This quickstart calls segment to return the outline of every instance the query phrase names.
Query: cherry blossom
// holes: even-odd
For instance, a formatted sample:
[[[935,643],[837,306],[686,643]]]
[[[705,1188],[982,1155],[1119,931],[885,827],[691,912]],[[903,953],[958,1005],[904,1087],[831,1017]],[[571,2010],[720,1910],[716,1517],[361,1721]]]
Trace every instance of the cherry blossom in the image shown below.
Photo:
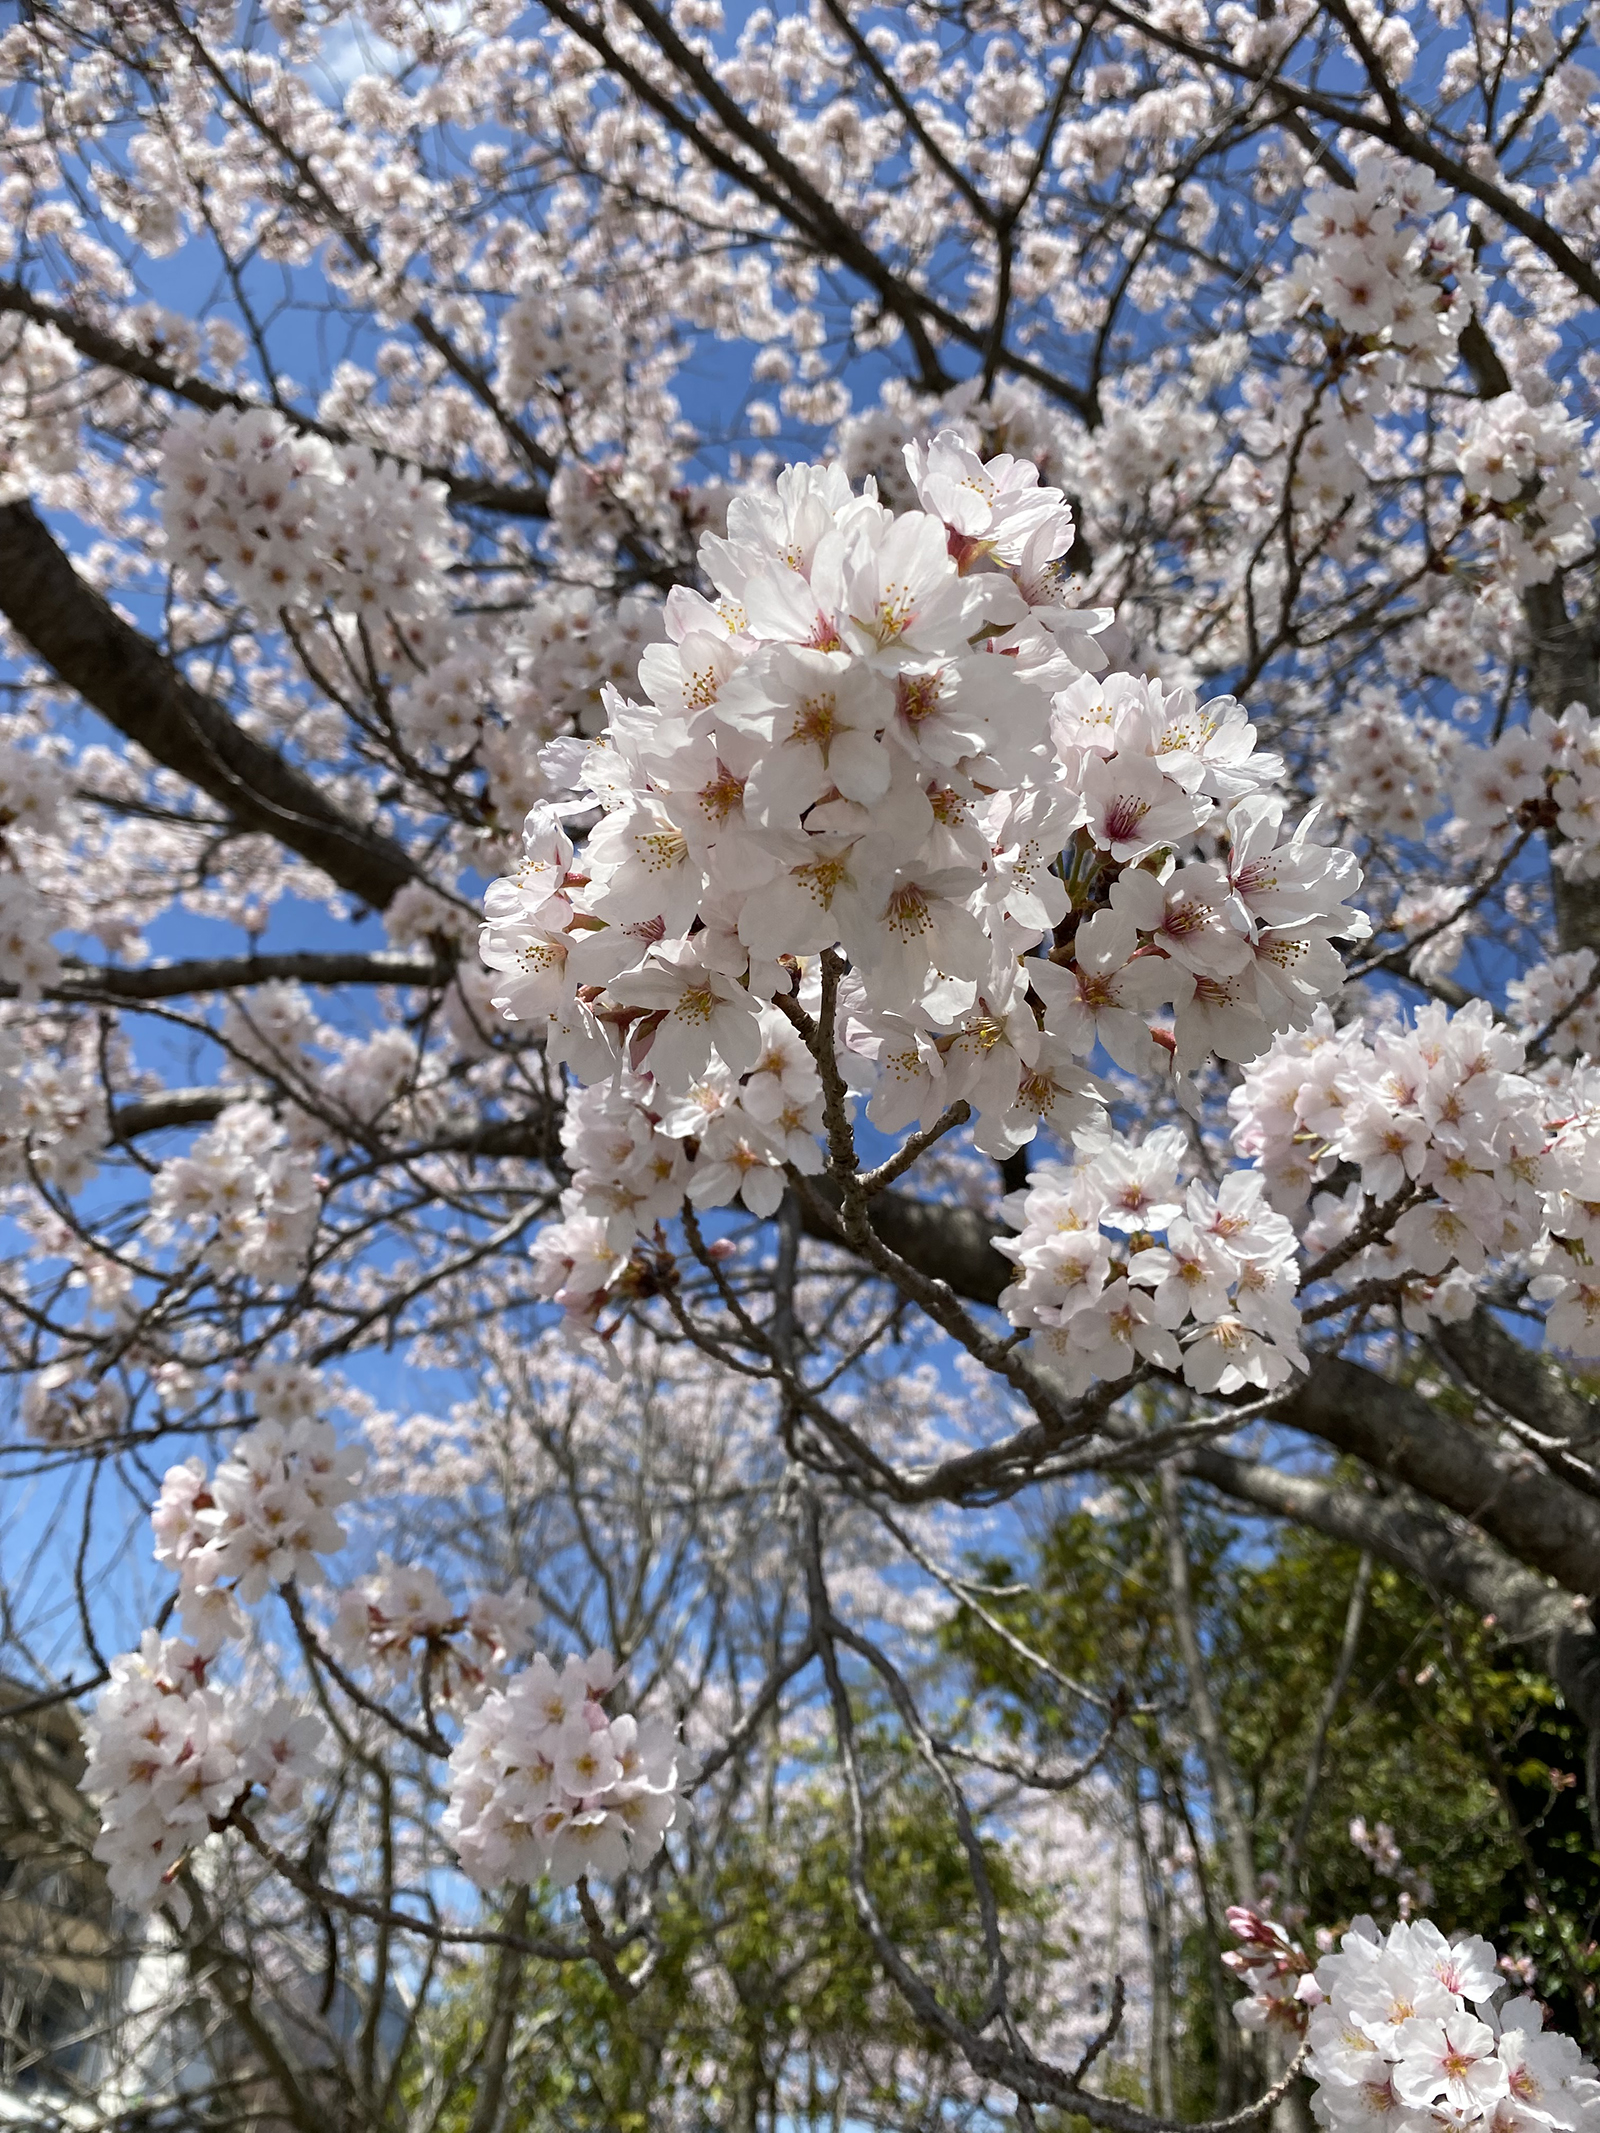
[[[1253,1201],[1234,1191],[1226,1204],[1213,1201],[1198,1182],[1182,1190],[1183,1136],[1169,1127],[1151,1135],[1139,1150],[1125,1150],[1094,1131],[1080,1133],[1077,1163],[1040,1165],[1025,1192],[1009,1196],[1002,1209],[1021,1235],[997,1245],[1018,1267],[1018,1277],[1000,1296],[1001,1309],[1049,1356],[1052,1369],[1077,1393],[1102,1378],[1113,1382],[1132,1373],[1135,1356],[1178,1373],[1198,1391],[1231,1393],[1246,1385],[1271,1388],[1306,1367],[1293,1300],[1295,1240],[1292,1227],[1257,1195]]]
[[[480,1881],[629,1877],[669,1839],[690,1875],[740,1809],[743,1755],[720,1762],[689,1842],[677,1813],[688,1770],[663,1719],[610,1717],[612,1686],[524,1662],[538,1637],[618,1643],[647,1704],[725,1746],[806,1608],[812,1657],[768,1701],[778,1787],[847,1750],[821,1678],[833,1602],[922,1687],[930,1573],[862,1531],[882,1495],[928,1562],[962,1560],[981,1516],[1031,1518],[1038,1488],[1204,1446],[1215,1500],[1305,1519],[1415,1571],[1434,1513],[1472,1526],[1428,1589],[1520,1627],[1575,1710],[1590,1679],[1583,1432],[1549,1437],[1599,1351],[1600,703],[1595,680],[1595,31],[1580,10],[1166,9],[975,14],[516,6],[73,4],[0,34],[8,145],[0,192],[0,1199],[4,1458],[86,1506],[48,1574],[112,1563],[110,1475],[157,1495],[151,1607],[186,1633],[115,1660],[91,1760],[119,1894],[177,1903],[199,1845],[244,1859],[262,1801],[309,1794],[285,1858],[322,1857],[329,1917],[361,1919],[351,1792],[318,1777],[297,1701],[312,1675],[386,1774],[457,1756],[452,1829]],[[1359,1932],[1313,2019],[1324,2122],[1578,2126],[1593,2105],[1568,2048],[1486,1990],[1485,1951],[1415,1922],[1370,1965]],[[628,1500],[700,1520],[654,1643],[594,1602],[563,1616],[539,1540],[467,1561],[415,1509],[488,1517],[535,1470],[548,1506],[592,1481],[597,1413],[673,1478]],[[1288,2030],[1319,1989],[1285,1934],[1254,1918],[1252,2022]],[[1004,1978],[981,2047],[950,2004],[951,2082],[1031,2082]],[[93,1666],[23,1632],[6,1664],[50,1696]],[[662,1465],[652,1388],[686,1354],[701,1371]],[[413,1492],[386,1527],[355,1474],[364,1442]],[[1404,1496],[1373,1495],[1375,1413],[1408,1448]],[[708,1596],[731,1563],[748,1582],[741,1648]],[[575,1455],[523,1433],[554,1384]],[[617,1959],[651,1929],[639,1886],[618,1893]],[[433,1859],[439,1792],[424,1778],[412,1834]],[[970,2116],[974,2087],[917,2106]]]
[[[551,773],[602,814],[580,849],[547,806],[528,815],[522,866],[489,888],[483,948],[503,1014],[538,1021],[593,1093],[581,1100],[567,1215],[540,1252],[541,1283],[584,1327],[623,1273],[633,1236],[669,1218],[678,1199],[772,1215],[783,1197],[785,1164],[804,1177],[821,1168],[820,1044],[769,1002],[805,998],[818,955],[841,950],[861,999],[842,1043],[873,1120],[888,1129],[963,1101],[978,1113],[977,1147],[1003,1155],[1033,1139],[1041,1119],[1067,1134],[1099,1117],[1096,1084],[1073,1064],[1099,1043],[1126,1069],[1163,1072],[1149,1018],[1171,1004],[1179,1065],[1190,1075],[1211,1052],[1247,1060],[1343,981],[1329,937],[1361,937],[1367,921],[1345,902],[1360,878],[1350,856],[1316,840],[1315,816],[1283,836],[1284,807],[1265,790],[1283,771],[1233,700],[1202,709],[1189,691],[1095,682],[1040,628],[1009,554],[1070,544],[1071,514],[1024,460],[979,461],[953,432],[906,458],[913,482],[956,517],[892,513],[813,468],[788,469],[776,501],[803,541],[779,555],[771,523],[747,513],[700,554],[726,612],[680,589],[667,602],[668,641],[646,652],[639,675],[656,713],[613,695],[606,730],[587,751],[550,750]],[[1258,1327],[1224,1325],[1192,1365],[1231,1385],[1271,1372]],[[745,1102],[739,1085],[764,1073],[762,1032],[782,1045],[795,1086],[781,1116],[769,1093]],[[1225,799],[1228,864],[1185,855]],[[573,1220],[604,1214],[607,1254],[590,1262]],[[1018,650],[1015,665],[983,645],[998,621]],[[1038,782],[1051,748],[1057,784]]]
[[[468,1874],[483,1887],[548,1878],[562,1887],[587,1874],[611,1878],[648,1861],[675,1820],[689,1766],[671,1728],[658,1720],[608,1715],[602,1702],[617,1681],[610,1655],[597,1651],[586,1660],[568,1659],[559,1672],[542,1653],[487,1698],[468,1722],[450,1763],[450,1799],[442,1827]]]
[[[1494,2005],[1506,1985],[1491,1946],[1477,1935],[1450,1941],[1428,1920],[1401,1921],[1383,1935],[1370,1917],[1358,1918],[1333,1951],[1314,1963],[1281,1927],[1242,1909],[1229,1912],[1230,1926],[1243,1945],[1225,1958],[1251,1989],[1251,1997],[1235,2003],[1235,2016],[1247,2029],[1276,2025],[1307,2034],[1315,2116],[1329,2128],[1363,2128],[1450,2113],[1450,2122],[1465,2127],[1526,2123],[1577,2129],[1600,2123],[1600,2079],[1570,2038],[1543,2032],[1544,2011],[1529,1997]]]
[[[102,1832],[94,1847],[116,1897],[137,1909],[149,1909],[164,1899],[181,1921],[188,1916],[189,1900],[177,1878],[189,1853],[258,1786],[271,1807],[292,1808],[320,1761],[323,1722],[279,1697],[263,1707],[245,1693],[208,1682],[206,1659],[194,1646],[149,1629],[138,1650],[116,1659],[86,1727],[88,1755],[82,1785],[101,1810]]]

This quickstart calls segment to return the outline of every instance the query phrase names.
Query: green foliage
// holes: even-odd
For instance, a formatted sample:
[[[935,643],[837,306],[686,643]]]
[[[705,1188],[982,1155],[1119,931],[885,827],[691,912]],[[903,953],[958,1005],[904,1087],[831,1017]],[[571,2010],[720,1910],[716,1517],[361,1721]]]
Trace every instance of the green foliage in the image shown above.
[[[1600,1864],[1584,1795],[1584,1739],[1552,1684],[1497,1638],[1495,1626],[1448,1607],[1398,1572],[1375,1568],[1353,1669],[1328,1733],[1298,1880],[1306,1927],[1339,1930],[1362,1911],[1389,1923],[1409,1904],[1447,1929],[1485,1932],[1512,1958],[1531,1961],[1538,1991],[1564,2026],[1589,2032],[1599,1968]],[[1192,1500],[1185,1508],[1192,1584],[1210,1686],[1243,1793],[1265,1899],[1273,1899],[1302,1800],[1313,1735],[1337,1662],[1358,1561],[1354,1551],[1305,1530],[1241,1527]],[[980,1566],[988,1583],[1012,1589],[987,1609],[1066,1674],[1095,1690],[1182,1712],[1187,1694],[1173,1636],[1162,1527],[1152,1499],[1129,1487],[1116,1508],[1071,1511],[1052,1527],[1026,1571],[998,1559]],[[1045,1746],[1081,1740],[1084,1708],[1055,1690],[1041,1696],[1037,1675],[971,1613],[949,1625],[946,1648],[966,1664],[976,1692],[997,1698],[1008,1728]],[[1132,1718],[1119,1738],[1146,1795],[1183,1789],[1196,1828],[1211,1827],[1201,1759],[1162,1720]],[[1178,2083],[1204,2089],[1217,2053],[1208,1936],[1201,1932],[1186,1939],[1176,1964],[1183,2014]],[[1355,1818],[1392,1829],[1405,1866],[1386,1875],[1351,1839]]]
[[[594,1966],[528,1971],[508,2080],[507,2133],[640,2133],[661,2115],[706,2133],[753,2133],[757,2125],[947,2127],[961,2071],[887,1984],[853,1914],[844,1806],[830,1781],[796,1782],[790,1768],[782,1785],[750,1784],[744,1812],[716,1830],[690,1825],[654,1894],[657,1963],[640,1997],[623,2008]],[[1583,1792],[1583,1744],[1554,1687],[1477,1621],[1380,1565],[1373,1574],[1352,1674],[1328,1733],[1298,1880],[1307,1928],[1339,1929],[1364,1910],[1387,1924],[1410,1902],[1448,1929],[1482,1931],[1531,1965],[1559,2023],[1582,2034],[1593,2021],[1600,1869]],[[1299,1811],[1313,1735],[1336,1666],[1358,1562],[1353,1551],[1306,1532],[1242,1526],[1193,1501],[1185,1506],[1191,1581],[1211,1688],[1237,1775],[1268,1902]],[[1027,1566],[985,1561],[986,1611],[1073,1681],[1132,1706],[1107,1769],[1118,1798],[1131,1783],[1203,1832],[1212,1826],[1201,1760],[1183,1733],[1188,1691],[1172,1628],[1164,1532],[1152,1497],[1133,1487],[1058,1519]],[[863,1709],[861,1746],[871,1825],[867,1880],[896,1943],[950,2004],[972,2013],[983,1995],[982,1939],[970,1877],[946,1809],[921,1766]],[[946,1625],[943,1648],[970,1692],[1015,1739],[1051,1756],[1083,1751],[1101,1724],[1095,1705],[1050,1682],[970,1611]],[[1237,1986],[1218,1982],[1218,1937],[1203,1920],[1176,1921],[1173,2095],[1181,2114],[1202,2116],[1242,2078],[1228,2008]],[[477,2092],[472,2059],[485,2022],[486,1980],[464,1970],[429,2033],[430,2056],[453,2069],[437,2133],[468,2133]],[[1048,1957],[1044,1896],[1020,1886],[1002,1845],[987,1852],[1022,2005]],[[1392,1828],[1405,1865],[1387,1874],[1351,1840],[1353,1819]],[[1146,2070],[1122,2055],[1101,2062],[1101,2081],[1130,2100],[1149,2101]],[[1219,1862],[1209,1861],[1216,1910],[1229,1896]]]
[[[1072,1509],[1051,1526],[1027,1570],[995,1557],[980,1563],[977,1574],[1005,1595],[984,1603],[987,1612],[1068,1677],[1107,1699],[1123,1688],[1138,1702],[1170,1703],[1181,1693],[1181,1671],[1173,1651],[1163,1541],[1159,1522],[1141,1496],[1131,1491],[1118,1508]],[[1094,1710],[1077,1697],[1052,1689],[1029,1663],[971,1613],[960,1613],[945,1627],[945,1649],[967,1664],[976,1691],[998,1696],[1001,1721],[1013,1735],[1061,1746],[1085,1744],[1097,1727]],[[1196,1521],[1190,1528],[1190,1551],[1196,1603],[1207,1616],[1228,1611],[1217,1588],[1230,1536],[1218,1522]],[[1158,1754],[1156,1724],[1134,1718],[1123,1736],[1143,1743],[1148,1758]]]

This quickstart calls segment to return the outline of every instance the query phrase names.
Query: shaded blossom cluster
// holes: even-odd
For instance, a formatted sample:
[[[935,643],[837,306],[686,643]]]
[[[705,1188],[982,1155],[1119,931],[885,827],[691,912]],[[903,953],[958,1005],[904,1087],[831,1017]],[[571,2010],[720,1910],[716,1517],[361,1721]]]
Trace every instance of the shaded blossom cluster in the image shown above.
[[[11,1030],[0,1026],[0,1187],[18,1184],[30,1176],[40,1178],[71,1192],[79,1189],[95,1171],[107,1138],[106,1107],[92,1057],[30,1054]]]
[[[1457,457],[1468,506],[1488,529],[1490,551],[1505,578],[1517,587],[1546,583],[1589,547],[1595,513],[1600,507],[1600,487],[1592,477],[1590,445],[1582,423],[1568,415],[1561,403],[1533,407],[1518,392],[1470,404],[1462,422]]]
[[[1329,725],[1327,757],[1321,766],[1320,786],[1344,817],[1369,835],[1419,840],[1440,811],[1447,794],[1447,767],[1454,751],[1455,734],[1440,722],[1424,719],[1402,706],[1395,691],[1371,688]],[[1349,765],[1360,763],[1360,779],[1350,778]]]
[[[1559,1058],[1578,1054],[1600,1059],[1600,1006],[1597,1002],[1596,972],[1600,965],[1593,949],[1581,948],[1536,964],[1506,983],[1507,1017],[1519,1034],[1540,1044],[1546,1052]]]
[[[71,473],[78,463],[81,403],[76,352],[55,328],[20,320],[0,319],[0,503],[26,499],[37,480]]]
[[[1335,184],[1324,172],[1314,172],[1289,233],[1300,248],[1286,272],[1270,281],[1257,309],[1260,325],[1298,325],[1295,347],[1303,363],[1285,370],[1275,393],[1257,376],[1245,390],[1252,407],[1245,431],[1256,451],[1282,453],[1292,503],[1315,519],[1335,520],[1368,492],[1393,443],[1383,420],[1399,385],[1441,383],[1454,366],[1459,339],[1484,288],[1462,221],[1445,210],[1451,195],[1426,172],[1382,151],[1369,150],[1357,158],[1348,184]]]

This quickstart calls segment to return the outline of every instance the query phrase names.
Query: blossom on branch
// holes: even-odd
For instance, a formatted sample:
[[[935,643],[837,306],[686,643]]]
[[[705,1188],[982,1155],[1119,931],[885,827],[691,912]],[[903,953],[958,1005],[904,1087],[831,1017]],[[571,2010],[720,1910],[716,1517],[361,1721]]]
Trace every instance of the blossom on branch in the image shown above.
[[[576,1175],[536,1253],[540,1284],[581,1332],[625,1280],[633,1247],[682,1202],[774,1213],[789,1175],[820,1171],[823,1075],[833,1065],[888,1131],[962,1101],[976,1111],[978,1149],[1005,1156],[1049,1126],[1065,1136],[1100,1121],[1102,1089],[1078,1064],[1100,1043],[1126,1069],[1191,1077],[1209,1056],[1250,1059],[1343,982],[1332,940],[1362,935],[1354,859],[1322,842],[1314,816],[1286,834],[1282,759],[1263,749],[1234,699],[1201,706],[1189,690],[1079,667],[1110,617],[1085,614],[1065,636],[1040,564],[1071,546],[1072,513],[1029,462],[1004,454],[986,461],[949,431],[905,460],[924,510],[895,513],[822,468],[790,467],[770,500],[745,499],[700,555],[719,604],[679,587],[666,602],[667,637],[640,664],[648,707],[612,694],[607,729],[586,749],[547,752],[570,796],[528,815],[522,867],[488,889],[483,948],[503,1014],[532,1023],[584,1084],[565,1129]],[[1266,1383],[1277,1368],[1257,1297],[1238,1321],[1212,1311],[1189,1368],[1212,1384]],[[775,1041],[793,1085],[780,1116],[761,1082]],[[835,1023],[822,1030],[820,957],[838,958]],[[581,842],[562,825],[597,807],[600,819]]]
[[[650,1860],[675,1820],[689,1766],[673,1730],[660,1720],[607,1715],[602,1702],[618,1678],[609,1655],[597,1651],[585,1661],[569,1658],[559,1672],[543,1654],[488,1697],[468,1722],[450,1763],[450,1798],[442,1828],[467,1873],[482,1887],[549,1880],[565,1887],[587,1873],[611,1879]]]

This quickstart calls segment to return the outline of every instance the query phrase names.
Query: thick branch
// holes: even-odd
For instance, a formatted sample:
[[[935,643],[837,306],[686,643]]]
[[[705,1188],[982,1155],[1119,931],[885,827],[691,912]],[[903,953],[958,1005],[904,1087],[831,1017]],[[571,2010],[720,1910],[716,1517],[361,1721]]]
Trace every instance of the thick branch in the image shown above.
[[[46,996],[61,1001],[114,999],[128,1002],[157,1001],[221,991],[234,991],[273,981],[295,981],[315,986],[352,985],[402,985],[434,987],[449,983],[451,965],[396,952],[328,954],[307,951],[255,956],[175,961],[133,969],[68,967],[61,981]],[[19,989],[15,983],[0,980],[0,998],[16,997]]]
[[[114,1107],[111,1114],[112,1140],[128,1142],[154,1132],[212,1122],[229,1103],[260,1095],[262,1091],[244,1086],[202,1086],[176,1087],[157,1097],[127,1102]]]
[[[1506,1451],[1486,1436],[1448,1416],[1409,1389],[1342,1357],[1318,1356],[1309,1379],[1277,1408],[1277,1417],[1474,1521],[1524,1563],[1555,1578],[1572,1593],[1600,1592],[1600,1508],[1517,1450]],[[885,1191],[870,1204],[873,1227],[910,1264],[939,1277],[973,1301],[992,1304],[1013,1272],[991,1243],[992,1221],[979,1211],[925,1202],[908,1195]],[[1483,1387],[1513,1414],[1544,1385],[1547,1367],[1502,1334],[1495,1350],[1501,1390]],[[820,1220],[807,1223],[813,1233],[840,1245],[840,1237]],[[1513,1368],[1520,1372],[1517,1399],[1508,1390]]]
[[[382,1153],[386,1161],[401,1163],[441,1154],[550,1162],[559,1153],[552,1129],[541,1116],[488,1120],[477,1125],[439,1133],[424,1141],[397,1140]],[[151,1098],[132,1100],[113,1106],[110,1123],[112,1140],[127,1142],[161,1131],[212,1122],[229,1106],[245,1100],[270,1101],[277,1092],[261,1082],[180,1087]]]
[[[1366,1494],[1349,1487],[1293,1475],[1218,1450],[1202,1448],[1184,1455],[1186,1471],[1233,1499],[1274,1516],[1288,1518],[1378,1557],[1443,1597],[1456,1600],[1493,1623],[1510,1641],[1531,1646],[1573,1711],[1591,1732],[1600,1732],[1600,1641],[1587,1606],[1505,1557],[1497,1548],[1454,1522],[1410,1506],[1399,1499]]]
[[[1306,1384],[1276,1409],[1279,1420],[1316,1437],[1473,1521],[1524,1563],[1558,1580],[1571,1593],[1600,1592],[1600,1506],[1555,1478],[1523,1451],[1504,1451],[1488,1437],[1450,1418],[1410,1389],[1343,1358],[1318,1357]]]
[[[1342,1357],[1317,1357],[1310,1380],[1277,1408],[1279,1418],[1472,1520],[1522,1562],[1555,1578],[1572,1593],[1600,1592],[1600,1508],[1515,1450],[1508,1453],[1484,1435],[1443,1414],[1411,1390]],[[874,1196],[869,1213],[874,1232],[901,1258],[976,1303],[993,1304],[1013,1271],[991,1243],[992,1220],[976,1210],[932,1203],[890,1190]],[[547,1152],[546,1129],[540,1120],[509,1120],[404,1153],[439,1152],[538,1158]],[[118,1108],[113,1129],[122,1138],[215,1115],[205,1091],[176,1091],[169,1108],[160,1099]],[[1521,1364],[1514,1344],[1504,1336],[1493,1350],[1499,1378],[1483,1388],[1514,1414],[1536,1394],[1546,1368],[1531,1357]],[[841,1249],[849,1249],[822,1209],[803,1214],[809,1233]],[[231,1092],[217,1090],[216,1111]],[[1511,1372],[1521,1373],[1513,1397]]]
[[[1469,1321],[1458,1325],[1439,1325],[1434,1341],[1463,1377],[1508,1414],[1547,1435],[1580,1442],[1600,1440],[1600,1405],[1588,1399],[1552,1359],[1514,1339],[1482,1304]]]
[[[991,1306],[1015,1276],[1015,1268],[993,1247],[994,1220],[976,1209],[921,1200],[909,1194],[886,1190],[876,1193],[869,1203],[868,1220],[879,1239],[918,1272],[945,1281],[966,1300]],[[801,1219],[807,1235],[849,1250],[841,1235],[815,1208],[801,1201]],[[838,1186],[820,1178],[812,1187],[815,1197],[837,1207],[841,1198]]]
[[[307,776],[271,748],[243,732],[219,704],[193,687],[172,663],[82,578],[29,503],[0,505],[0,611],[49,668],[118,731],[219,802],[242,830],[273,836],[370,908],[381,909],[418,873],[402,849],[380,833],[348,820]]]

